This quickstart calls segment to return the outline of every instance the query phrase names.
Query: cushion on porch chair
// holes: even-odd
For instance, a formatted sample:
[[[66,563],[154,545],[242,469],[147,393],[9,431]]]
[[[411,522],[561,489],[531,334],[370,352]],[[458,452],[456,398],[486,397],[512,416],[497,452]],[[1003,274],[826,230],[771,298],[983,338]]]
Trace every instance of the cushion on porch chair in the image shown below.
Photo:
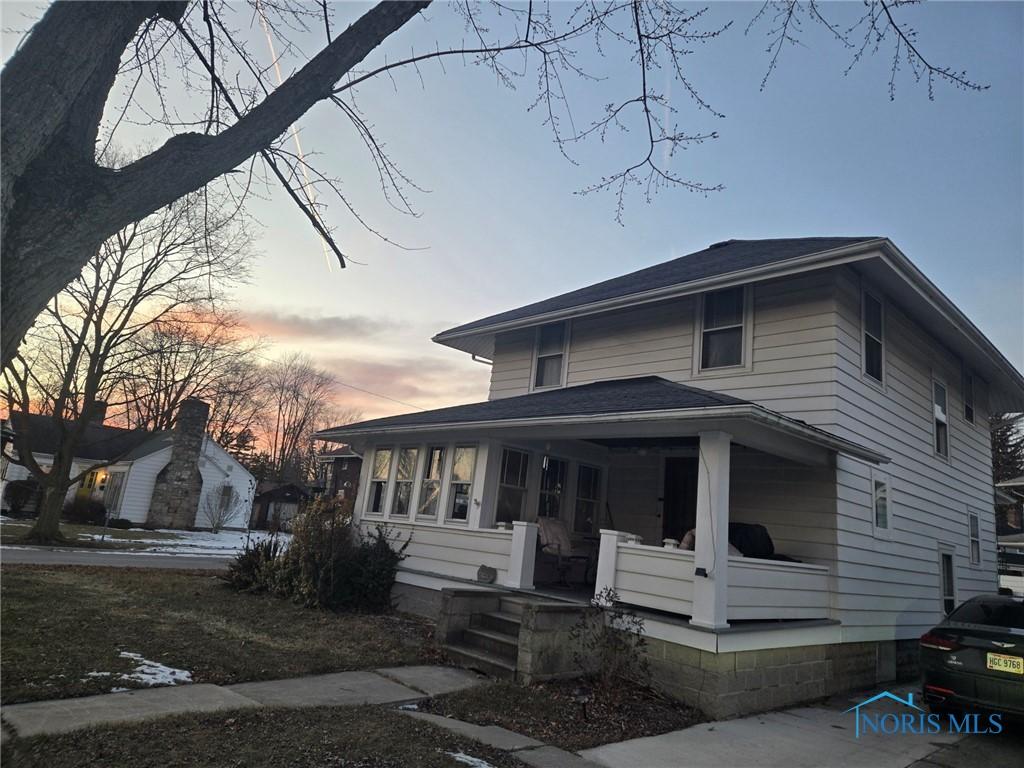
[[[567,557],[573,555],[571,538],[566,526],[560,519],[541,517],[538,520],[538,538],[541,550],[547,553]]]

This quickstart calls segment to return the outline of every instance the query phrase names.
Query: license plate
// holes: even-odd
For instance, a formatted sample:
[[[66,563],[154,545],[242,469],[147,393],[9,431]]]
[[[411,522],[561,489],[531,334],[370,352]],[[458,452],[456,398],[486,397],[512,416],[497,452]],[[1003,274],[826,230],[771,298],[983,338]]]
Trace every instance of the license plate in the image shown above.
[[[1024,675],[1024,658],[1020,657],[993,653],[987,653],[987,669],[992,670],[1006,672],[1019,675]]]

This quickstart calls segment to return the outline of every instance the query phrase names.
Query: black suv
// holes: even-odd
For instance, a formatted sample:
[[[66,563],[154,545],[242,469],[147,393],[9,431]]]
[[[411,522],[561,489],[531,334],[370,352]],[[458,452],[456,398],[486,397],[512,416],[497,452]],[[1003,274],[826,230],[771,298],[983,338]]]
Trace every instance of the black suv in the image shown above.
[[[924,698],[933,710],[953,709],[981,709],[1024,717],[1024,599],[1000,596],[978,596],[970,599],[959,606],[938,625],[919,639]]]

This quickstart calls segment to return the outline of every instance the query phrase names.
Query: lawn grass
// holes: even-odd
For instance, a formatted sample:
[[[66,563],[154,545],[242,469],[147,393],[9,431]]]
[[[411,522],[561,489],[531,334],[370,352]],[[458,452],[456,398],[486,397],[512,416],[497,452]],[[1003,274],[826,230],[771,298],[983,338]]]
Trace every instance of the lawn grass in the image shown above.
[[[134,725],[90,729],[57,736],[44,736],[13,740],[2,748],[2,764],[27,768],[67,768],[99,766],[106,768],[224,768],[228,766],[288,766],[292,768],[403,768],[410,765],[425,768],[453,768],[466,765],[455,760],[450,753],[459,753],[483,760],[496,768],[511,768],[522,764],[507,754],[392,711],[373,707],[325,707],[304,709],[258,709],[203,715],[176,716]]]
[[[592,689],[579,681],[567,680],[526,686],[511,682],[501,682],[488,686],[482,686],[435,698],[421,705],[423,710],[482,725],[497,725],[570,751],[577,751],[615,742],[674,731],[707,720],[701,712],[661,696],[645,688],[624,682],[617,683],[612,690]],[[591,698],[584,706],[576,699],[577,693],[585,693]]]
[[[119,529],[90,525],[61,522],[59,529],[68,542],[62,545],[77,548],[128,549],[138,549],[151,548],[153,544],[142,544],[138,541],[160,539],[170,542],[180,538],[171,533],[138,529]],[[0,545],[17,545],[23,542],[23,538],[30,530],[34,520],[30,519],[19,519],[0,522]],[[105,540],[79,538],[80,533],[98,537],[106,533]]]
[[[139,663],[119,656],[122,651],[141,654],[145,659],[192,672],[192,681],[222,684],[394,665],[437,662],[439,655],[433,643],[431,624],[402,615],[380,616],[341,615],[301,607],[276,597],[236,593],[210,572],[68,566],[3,566],[0,584],[0,678],[2,703],[70,697],[109,692],[112,687],[146,687],[140,683],[116,679]],[[111,672],[109,677],[89,676],[89,672]]]

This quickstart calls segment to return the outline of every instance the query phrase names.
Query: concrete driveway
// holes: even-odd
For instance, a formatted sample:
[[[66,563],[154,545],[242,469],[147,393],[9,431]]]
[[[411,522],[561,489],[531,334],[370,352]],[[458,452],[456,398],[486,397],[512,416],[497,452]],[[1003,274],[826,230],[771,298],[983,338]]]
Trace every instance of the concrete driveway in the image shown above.
[[[76,565],[145,568],[200,570],[225,570],[232,557],[153,554],[149,552],[134,552],[93,549],[75,549],[17,546],[0,546],[0,564]]]
[[[876,692],[850,697],[836,697],[819,706],[797,708],[732,720],[701,724],[667,734],[612,744],[581,752],[584,758],[609,768],[818,768],[838,767],[849,768],[992,768],[1024,764],[1024,739],[1010,723],[1000,736],[912,735],[855,734],[853,716],[843,711]],[[878,704],[874,712],[904,712],[892,702]],[[900,696],[915,689],[910,686],[900,686]]]

